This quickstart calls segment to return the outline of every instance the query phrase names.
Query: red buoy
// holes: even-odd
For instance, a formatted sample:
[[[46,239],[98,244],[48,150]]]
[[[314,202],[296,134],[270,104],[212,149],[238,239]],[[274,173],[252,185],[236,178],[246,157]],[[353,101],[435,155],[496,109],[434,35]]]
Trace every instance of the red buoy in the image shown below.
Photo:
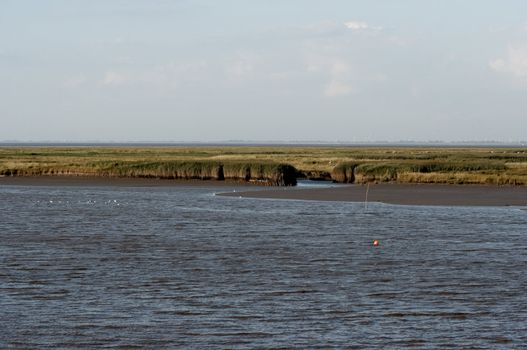
[[[379,241],[378,240],[374,240],[373,242],[373,246],[377,247],[378,245],[379,247]]]

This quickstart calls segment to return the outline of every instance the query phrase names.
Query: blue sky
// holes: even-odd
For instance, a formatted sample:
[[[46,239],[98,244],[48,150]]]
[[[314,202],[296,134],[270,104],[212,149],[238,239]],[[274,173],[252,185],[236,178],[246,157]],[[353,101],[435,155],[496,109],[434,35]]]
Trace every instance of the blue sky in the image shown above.
[[[277,141],[388,141],[411,140],[475,141],[495,140],[508,142],[527,139],[527,1],[425,1],[421,0],[381,1],[248,1],[46,0],[0,0],[0,140],[109,141],[219,141],[228,140]]]

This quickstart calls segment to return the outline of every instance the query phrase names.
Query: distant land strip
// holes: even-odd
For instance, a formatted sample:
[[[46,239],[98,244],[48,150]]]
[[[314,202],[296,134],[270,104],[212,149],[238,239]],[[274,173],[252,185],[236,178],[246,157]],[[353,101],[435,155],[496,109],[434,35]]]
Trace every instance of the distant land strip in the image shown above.
[[[68,176],[210,180],[246,182],[277,186],[291,186],[296,184],[297,178],[317,180],[329,180],[340,183],[399,183],[511,185],[527,186],[527,148],[481,147],[420,147],[284,146],[198,146],[122,147],[86,147],[56,146],[51,147],[0,147],[0,176],[6,177],[21,176]]]

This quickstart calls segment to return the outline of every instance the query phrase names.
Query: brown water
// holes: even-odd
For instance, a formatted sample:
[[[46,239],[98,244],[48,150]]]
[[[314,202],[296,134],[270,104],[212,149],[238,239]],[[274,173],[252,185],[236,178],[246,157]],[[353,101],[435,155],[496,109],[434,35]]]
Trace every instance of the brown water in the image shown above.
[[[0,186],[0,348],[26,349],[133,348],[161,349],[184,348],[408,348],[523,348],[527,342],[527,212],[515,208],[419,207],[370,204],[365,212],[363,204],[245,199],[212,196],[214,192],[230,189],[170,187],[145,188],[107,187],[40,187]],[[374,239],[380,240],[380,248],[371,246]]]

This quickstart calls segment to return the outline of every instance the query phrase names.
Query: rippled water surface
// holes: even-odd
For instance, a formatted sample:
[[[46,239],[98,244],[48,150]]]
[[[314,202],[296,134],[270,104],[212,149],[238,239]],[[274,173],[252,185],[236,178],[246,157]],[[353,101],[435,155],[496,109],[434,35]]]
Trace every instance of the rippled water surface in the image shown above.
[[[361,203],[342,203],[240,199],[216,196],[212,193],[231,189],[171,187],[42,187],[0,186],[0,348],[153,348],[353,348],[523,348],[527,342],[527,212],[518,208],[418,207],[369,204],[367,211]],[[371,246],[374,239],[380,240],[380,248]]]

